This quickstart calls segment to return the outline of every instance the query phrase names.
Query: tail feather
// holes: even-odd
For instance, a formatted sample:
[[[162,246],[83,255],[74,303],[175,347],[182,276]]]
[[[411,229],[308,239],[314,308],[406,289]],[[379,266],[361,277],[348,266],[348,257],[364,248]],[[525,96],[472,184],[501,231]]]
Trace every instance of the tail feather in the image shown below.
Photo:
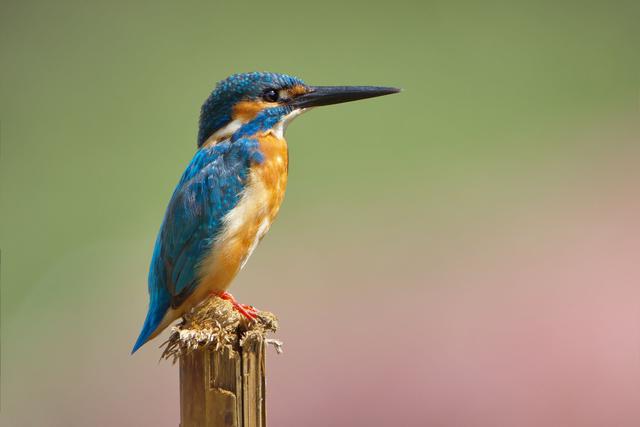
[[[150,339],[151,339],[151,335],[157,327],[156,322],[152,320],[149,315],[148,315],[145,321],[142,329],[132,349],[131,354],[133,354],[144,344]]]
[[[152,303],[146,317],[141,331],[132,349],[131,354],[134,354],[140,347],[153,338],[167,326],[162,327],[162,326],[166,311],[166,308],[158,309],[159,307],[154,308]]]

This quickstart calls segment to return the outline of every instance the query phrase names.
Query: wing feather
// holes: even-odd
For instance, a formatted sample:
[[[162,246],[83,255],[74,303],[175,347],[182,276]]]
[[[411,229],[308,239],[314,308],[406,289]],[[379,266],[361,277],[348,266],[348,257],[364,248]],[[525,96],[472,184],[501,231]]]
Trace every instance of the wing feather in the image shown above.
[[[233,142],[226,141],[209,148],[203,148],[198,151],[185,171],[169,203],[165,217],[157,239],[149,277],[149,291],[153,301],[154,294],[166,294],[162,299],[168,301],[167,307],[157,307],[165,311],[170,307],[178,307],[193,291],[198,283],[198,265],[209,253],[221,228],[224,216],[238,203],[247,181],[251,162],[261,160],[257,141],[250,139],[241,139]]]

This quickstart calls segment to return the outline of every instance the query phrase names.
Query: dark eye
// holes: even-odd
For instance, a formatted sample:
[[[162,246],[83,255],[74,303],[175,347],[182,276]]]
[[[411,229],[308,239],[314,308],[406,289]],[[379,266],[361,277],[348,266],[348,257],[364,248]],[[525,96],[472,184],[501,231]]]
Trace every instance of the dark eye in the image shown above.
[[[263,99],[268,102],[277,102],[279,99],[279,93],[274,89],[267,89],[263,94]]]

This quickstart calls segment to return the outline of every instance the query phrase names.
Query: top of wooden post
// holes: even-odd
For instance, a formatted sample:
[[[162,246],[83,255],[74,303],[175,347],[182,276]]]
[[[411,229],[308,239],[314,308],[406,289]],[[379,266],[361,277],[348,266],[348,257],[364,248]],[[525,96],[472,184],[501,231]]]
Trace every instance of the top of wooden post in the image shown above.
[[[256,321],[249,321],[234,309],[231,303],[216,296],[212,296],[184,315],[181,323],[173,327],[168,340],[162,344],[164,348],[161,358],[170,359],[174,364],[177,359],[196,350],[203,349],[210,349],[216,351],[228,349],[231,354],[255,340],[265,341],[266,333],[276,331],[278,325],[276,316],[269,312],[260,311]],[[270,340],[276,347],[279,352],[280,343],[276,341]]]

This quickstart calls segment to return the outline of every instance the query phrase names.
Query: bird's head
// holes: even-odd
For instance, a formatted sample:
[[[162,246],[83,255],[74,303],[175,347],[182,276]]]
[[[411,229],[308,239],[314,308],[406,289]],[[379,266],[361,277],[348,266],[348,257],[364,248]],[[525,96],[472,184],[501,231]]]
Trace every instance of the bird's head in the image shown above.
[[[334,104],[385,95],[400,92],[397,88],[364,86],[309,86],[299,79],[290,75],[264,72],[253,72],[233,75],[218,83],[216,87],[203,105],[201,111],[198,138],[198,147],[230,137],[239,131],[250,135],[258,131],[278,127],[282,130],[291,119],[307,109],[318,106]]]

